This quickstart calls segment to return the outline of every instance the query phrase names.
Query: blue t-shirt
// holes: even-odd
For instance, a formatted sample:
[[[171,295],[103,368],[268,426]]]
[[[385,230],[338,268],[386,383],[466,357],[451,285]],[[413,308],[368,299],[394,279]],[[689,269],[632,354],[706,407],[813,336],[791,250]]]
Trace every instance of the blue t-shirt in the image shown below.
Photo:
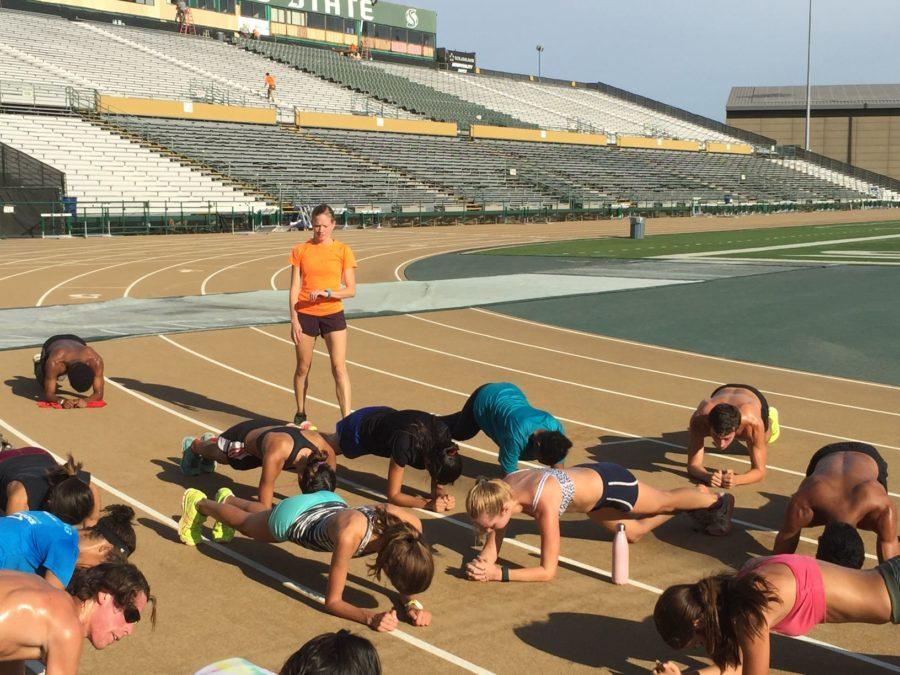
[[[26,511],[0,518],[0,569],[13,570],[41,575],[47,570],[53,573],[65,587],[68,584],[74,571],[79,552],[79,535],[75,528],[63,522],[50,513],[39,511]]]
[[[473,410],[478,425],[499,446],[499,460],[501,468],[507,473],[515,472],[520,459],[532,460],[537,458],[525,452],[530,436],[539,429],[564,433],[562,425],[548,412],[534,408],[528,402],[523,392],[516,386],[510,383],[492,383],[482,387],[475,398]]]

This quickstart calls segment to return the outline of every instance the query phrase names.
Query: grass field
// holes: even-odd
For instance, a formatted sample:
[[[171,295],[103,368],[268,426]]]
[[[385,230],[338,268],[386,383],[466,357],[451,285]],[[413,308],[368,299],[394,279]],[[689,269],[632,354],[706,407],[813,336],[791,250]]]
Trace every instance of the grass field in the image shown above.
[[[494,255],[523,256],[563,256],[631,259],[670,256],[708,257],[713,256],[794,260],[817,260],[839,262],[873,262],[900,263],[900,220],[871,223],[807,226],[716,232],[653,235],[641,240],[625,238],[600,238],[488,249],[479,253]]]

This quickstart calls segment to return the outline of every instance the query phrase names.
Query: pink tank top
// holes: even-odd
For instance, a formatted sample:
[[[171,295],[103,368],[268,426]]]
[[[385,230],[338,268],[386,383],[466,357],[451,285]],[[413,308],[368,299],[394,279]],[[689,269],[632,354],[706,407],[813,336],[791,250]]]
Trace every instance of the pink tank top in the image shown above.
[[[815,626],[826,621],[826,607],[824,586],[821,573],[815,558],[793,554],[781,554],[751,561],[741,570],[742,574],[766,565],[783,564],[789,567],[795,578],[796,586],[796,596],[793,608],[777,625],[771,627],[771,631],[789,636],[804,636]]]

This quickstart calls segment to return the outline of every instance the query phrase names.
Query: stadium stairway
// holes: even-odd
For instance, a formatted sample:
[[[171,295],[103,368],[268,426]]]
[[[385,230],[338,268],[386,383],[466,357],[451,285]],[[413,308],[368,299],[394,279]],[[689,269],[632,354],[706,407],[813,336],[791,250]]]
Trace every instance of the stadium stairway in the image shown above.
[[[534,127],[510,115],[493,110],[375,67],[368,63],[356,61],[328,50],[298,45],[237,38],[234,43],[248,51],[263,55],[275,61],[284,63],[327,80],[437,121],[456,122],[462,129],[477,123],[499,126]]]
[[[79,208],[102,205],[106,208],[115,208],[127,214],[142,214],[146,206],[153,214],[180,209],[189,212],[205,212],[212,203],[220,210],[270,210],[269,205],[170,157],[145,147],[77,116],[49,115],[0,114],[0,140],[66,173],[67,194],[78,198]]]
[[[257,104],[265,102],[265,95],[261,93],[259,89],[253,90],[231,79],[222,76],[188,62],[173,57],[161,51],[103,28],[92,22],[77,22],[75,25],[114,41],[140,51],[189,71],[193,72],[202,77],[221,84],[229,91],[239,92],[252,100],[256,99]]]
[[[422,176],[418,176],[400,167],[394,167],[378,162],[376,157],[372,156],[367,157],[354,150],[351,146],[331,142],[327,137],[313,135],[290,125],[285,125],[282,127],[292,133],[299,134],[309,141],[329,148],[344,155],[357,165],[372,170],[392,175],[417,189],[434,193],[438,202],[455,206],[461,206],[467,209],[473,208],[474,204],[465,200],[450,190],[440,185],[425,181]]]
[[[141,146],[153,152],[169,158],[176,162],[225,185],[229,186],[257,202],[265,202],[268,207],[274,207],[278,199],[258,185],[219,171],[213,167],[203,163],[188,155],[177,152],[168,146],[156,141],[148,134],[141,133],[141,127],[138,121],[130,127],[115,123],[118,116],[84,112],[80,114],[82,118],[94,125]]]
[[[101,89],[98,84],[90,80],[46,60],[35,56],[10,45],[0,43],[0,68],[0,79],[11,81],[35,81],[45,84],[57,85],[61,83],[93,89]]]

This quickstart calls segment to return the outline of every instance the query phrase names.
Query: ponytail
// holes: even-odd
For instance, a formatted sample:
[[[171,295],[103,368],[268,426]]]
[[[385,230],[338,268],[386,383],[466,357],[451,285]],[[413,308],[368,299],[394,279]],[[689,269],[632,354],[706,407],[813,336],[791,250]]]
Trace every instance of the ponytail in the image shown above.
[[[368,565],[370,575],[380,580],[382,571],[400,593],[407,596],[421,593],[428,589],[432,581],[434,572],[434,562],[431,548],[424,540],[420,531],[383,508],[379,507],[374,518],[373,531],[381,542],[375,561]]]
[[[321,491],[334,491],[336,486],[336,473],[327,463],[328,455],[320,449],[314,449],[309,457],[303,470],[298,475],[298,483],[301,491],[305,494]]]
[[[71,525],[77,525],[86,519],[94,509],[94,497],[89,485],[89,477],[84,476],[81,463],[76,463],[73,457],[69,454],[65,463],[49,470],[46,475],[49,486],[49,490],[42,506],[43,509],[57,516],[62,521]]]
[[[754,572],[740,574],[730,573],[707,577],[693,584],[676,585],[667,589],[657,601],[654,611],[654,620],[659,634],[669,646],[679,650],[698,643],[703,645],[714,662],[720,669],[735,668],[741,665],[740,640],[757,637],[767,630],[765,612],[770,603],[781,601],[774,588],[764,577]]]
[[[135,514],[131,507],[119,504],[113,504],[102,509],[104,514],[93,527],[87,528],[86,532],[90,537],[101,538],[105,540],[113,547],[106,560],[110,561],[118,560],[125,561],[136,550],[136,536],[132,522]]]

